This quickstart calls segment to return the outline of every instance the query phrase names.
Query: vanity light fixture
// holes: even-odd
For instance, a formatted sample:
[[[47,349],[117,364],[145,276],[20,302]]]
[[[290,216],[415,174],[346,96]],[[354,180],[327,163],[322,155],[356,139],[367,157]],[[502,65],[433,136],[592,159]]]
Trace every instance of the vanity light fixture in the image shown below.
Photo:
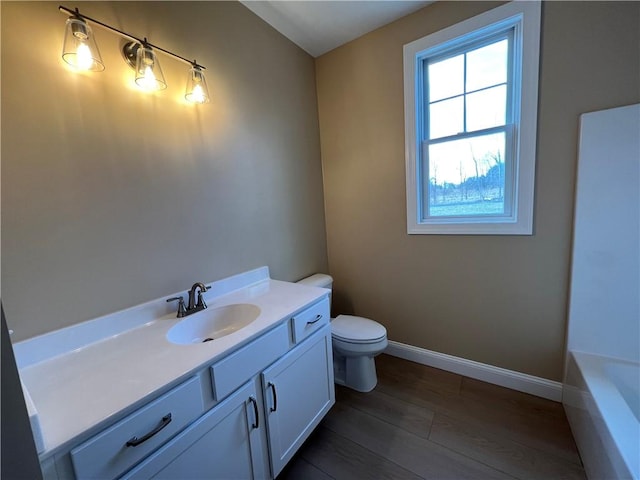
[[[156,50],[190,65],[185,94],[185,99],[190,102],[199,104],[208,103],[210,99],[205,77],[203,71],[205,67],[197,63],[148,42],[147,38],[141,39],[80,13],[78,9],[72,10],[63,6],[58,6],[60,11],[69,15],[66,26],[62,57],[65,62],[78,70],[101,71],[105,68],[91,29],[87,22],[93,23],[118,34],[128,40],[122,48],[122,53],[125,60],[135,71],[135,83],[144,90],[164,90],[167,86],[160,64],[156,55]]]

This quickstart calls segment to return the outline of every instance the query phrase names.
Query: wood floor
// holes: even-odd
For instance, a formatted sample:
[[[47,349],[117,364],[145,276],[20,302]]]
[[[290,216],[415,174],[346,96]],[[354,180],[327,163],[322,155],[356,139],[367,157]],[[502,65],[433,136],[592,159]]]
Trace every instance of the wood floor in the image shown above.
[[[281,474],[277,480],[418,479],[586,479],[579,455],[561,404],[386,355],[380,355],[376,360],[379,384],[371,393],[363,394],[336,385],[336,404]]]

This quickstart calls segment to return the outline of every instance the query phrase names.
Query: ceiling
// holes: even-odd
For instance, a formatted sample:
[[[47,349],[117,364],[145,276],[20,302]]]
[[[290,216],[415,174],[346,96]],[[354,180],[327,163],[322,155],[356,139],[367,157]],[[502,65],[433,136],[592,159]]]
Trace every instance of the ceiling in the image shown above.
[[[317,57],[364,34],[420,9],[434,1],[422,0],[356,0],[239,0],[248,8],[281,33],[313,56]]]

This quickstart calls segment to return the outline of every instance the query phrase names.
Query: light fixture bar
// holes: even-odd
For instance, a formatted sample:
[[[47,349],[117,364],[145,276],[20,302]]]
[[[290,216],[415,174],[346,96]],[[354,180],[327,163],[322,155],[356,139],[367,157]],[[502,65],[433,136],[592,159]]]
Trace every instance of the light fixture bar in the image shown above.
[[[147,41],[147,39],[141,39],[128,33],[113,27],[95,19],[80,13],[78,9],[73,10],[61,5],[57,8],[62,12],[93,23],[142,45],[145,45],[154,49],[160,51],[194,67],[204,70],[207,68],[199,64],[194,60],[192,61],[187,59],[168,50],[162,48]]]

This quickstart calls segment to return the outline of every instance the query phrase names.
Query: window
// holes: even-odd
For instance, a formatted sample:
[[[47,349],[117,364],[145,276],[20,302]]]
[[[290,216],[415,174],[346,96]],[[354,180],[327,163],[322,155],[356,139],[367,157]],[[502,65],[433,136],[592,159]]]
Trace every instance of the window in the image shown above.
[[[533,213],[539,48],[540,2],[515,1],[406,45],[404,51],[408,233],[443,234],[532,234]]]

